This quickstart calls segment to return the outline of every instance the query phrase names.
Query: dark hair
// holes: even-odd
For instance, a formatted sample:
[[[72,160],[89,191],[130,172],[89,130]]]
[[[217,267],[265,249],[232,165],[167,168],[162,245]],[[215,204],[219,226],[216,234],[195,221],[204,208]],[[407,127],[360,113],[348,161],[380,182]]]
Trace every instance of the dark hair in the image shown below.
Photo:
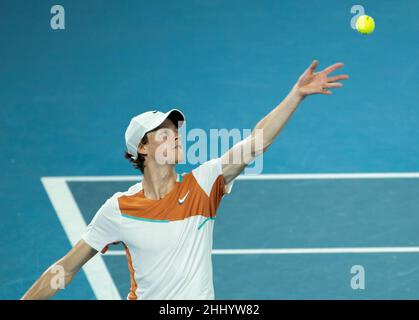
[[[132,164],[135,169],[139,169],[143,174],[144,172],[145,164],[144,166],[145,158],[146,154],[142,154],[137,151],[137,159],[132,159],[132,155],[126,151],[125,152],[125,158],[129,160]],[[140,143],[141,144],[146,144],[148,141],[147,135],[145,135],[142,139]]]

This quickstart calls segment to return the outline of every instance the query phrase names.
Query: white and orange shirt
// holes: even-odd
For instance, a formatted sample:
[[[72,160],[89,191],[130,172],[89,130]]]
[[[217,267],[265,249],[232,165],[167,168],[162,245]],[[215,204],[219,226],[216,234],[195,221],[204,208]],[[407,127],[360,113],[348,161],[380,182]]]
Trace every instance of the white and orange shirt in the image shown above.
[[[232,182],[226,185],[222,175],[221,158],[217,158],[204,163],[189,173],[179,175],[174,188],[160,200],[146,199],[140,182],[130,187],[127,191],[116,193],[102,205],[82,236],[85,242],[98,251],[105,252],[110,244],[120,243],[124,244],[131,276],[131,289],[127,299],[214,299],[213,279],[211,254],[212,250],[214,221],[217,209],[224,194],[230,193]]]

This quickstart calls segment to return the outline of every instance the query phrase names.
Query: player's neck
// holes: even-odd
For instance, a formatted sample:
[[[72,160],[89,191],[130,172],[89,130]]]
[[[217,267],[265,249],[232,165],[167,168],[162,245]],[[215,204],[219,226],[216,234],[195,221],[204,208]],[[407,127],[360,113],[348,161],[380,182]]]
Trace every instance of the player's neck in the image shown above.
[[[142,185],[144,192],[144,196],[149,199],[158,200],[162,198],[167,194],[175,187],[176,181],[176,172],[173,165],[163,165],[163,166],[149,163],[145,168],[144,173],[144,177],[142,181]]]

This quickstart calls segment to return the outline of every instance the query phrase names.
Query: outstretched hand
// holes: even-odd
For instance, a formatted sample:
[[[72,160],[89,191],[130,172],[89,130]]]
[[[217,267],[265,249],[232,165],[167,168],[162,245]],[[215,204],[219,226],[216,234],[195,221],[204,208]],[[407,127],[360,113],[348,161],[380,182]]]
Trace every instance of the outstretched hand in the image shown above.
[[[332,93],[329,89],[342,87],[344,85],[338,80],[344,80],[349,78],[349,76],[345,74],[328,77],[330,73],[344,66],[344,63],[337,63],[330,66],[319,72],[315,72],[315,70],[318,65],[318,61],[314,60],[311,64],[300,77],[294,87],[297,93],[302,97],[309,95],[316,94],[326,94],[328,95]]]

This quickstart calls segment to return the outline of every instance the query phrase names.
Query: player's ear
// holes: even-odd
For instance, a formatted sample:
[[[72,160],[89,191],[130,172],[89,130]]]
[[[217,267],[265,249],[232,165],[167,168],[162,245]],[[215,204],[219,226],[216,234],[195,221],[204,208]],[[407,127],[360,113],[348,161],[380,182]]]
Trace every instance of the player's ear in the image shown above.
[[[137,149],[138,153],[141,154],[147,154],[147,152],[148,146],[146,144],[140,143],[140,144]]]
[[[137,148],[138,153],[143,154],[147,154],[148,144],[148,139],[147,135],[145,136],[144,136]]]

